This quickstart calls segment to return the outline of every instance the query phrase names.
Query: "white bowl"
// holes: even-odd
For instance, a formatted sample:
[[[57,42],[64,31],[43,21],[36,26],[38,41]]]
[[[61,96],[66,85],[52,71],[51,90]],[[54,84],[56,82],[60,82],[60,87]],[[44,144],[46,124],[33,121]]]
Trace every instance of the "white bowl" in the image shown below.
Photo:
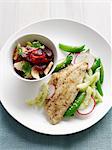
[[[15,42],[14,40],[13,42],[9,50],[10,50],[10,59],[12,71],[15,76],[20,79],[24,81],[32,82],[35,81],[40,81],[44,79],[53,72],[56,66],[57,58],[57,51],[54,43],[48,38],[42,35],[36,34],[28,34],[20,36],[16,39],[15,38]],[[54,63],[52,68],[49,73],[45,76],[39,79],[35,79],[31,80],[30,79],[26,79],[22,77],[17,73],[16,72],[14,68],[13,61],[13,54],[14,50],[16,47],[18,43],[19,43],[24,46],[26,43],[26,42],[31,41],[35,41],[33,40],[37,40],[39,41],[50,49],[52,50],[54,57]]]

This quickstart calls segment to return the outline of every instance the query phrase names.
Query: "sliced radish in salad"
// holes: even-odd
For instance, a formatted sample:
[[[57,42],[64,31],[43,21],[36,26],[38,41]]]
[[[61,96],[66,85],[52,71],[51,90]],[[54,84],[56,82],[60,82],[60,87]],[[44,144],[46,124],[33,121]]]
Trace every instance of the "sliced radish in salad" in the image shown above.
[[[48,93],[48,98],[47,96],[48,99],[52,97],[54,95],[55,91],[55,87],[52,83],[51,85],[50,83]]]
[[[73,64],[77,63],[76,62],[76,59],[79,54],[81,54],[79,53],[81,52],[77,53],[74,55]]]
[[[88,68],[89,70],[92,66],[94,62],[95,58],[91,53],[87,52],[84,53],[83,51],[82,53],[76,54],[74,61],[74,63],[78,63],[82,61],[86,61],[88,64]]]
[[[77,112],[80,116],[81,115],[87,115],[91,113],[94,109],[96,105],[96,102],[93,96],[91,96],[91,100],[89,104],[86,108],[82,109],[81,107],[81,110],[79,106],[79,110],[78,108]]]

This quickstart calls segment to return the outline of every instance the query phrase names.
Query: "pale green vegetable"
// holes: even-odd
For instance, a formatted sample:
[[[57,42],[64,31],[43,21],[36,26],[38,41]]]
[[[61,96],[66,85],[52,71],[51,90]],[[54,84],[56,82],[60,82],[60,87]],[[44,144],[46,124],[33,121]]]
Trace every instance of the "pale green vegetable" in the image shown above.
[[[86,96],[84,100],[80,106],[79,109],[82,109],[87,108],[88,104],[89,105],[91,98],[92,92],[93,94],[93,90],[89,85],[86,91]]]
[[[77,87],[81,92],[86,90],[88,86],[89,86],[95,83],[99,80],[100,73],[99,72],[95,72],[90,78],[88,82],[84,83],[78,85]]]
[[[96,93],[95,98],[96,103],[98,103],[102,102],[102,97],[96,89]]]
[[[102,102],[102,97],[96,89],[97,88],[93,88],[93,90],[92,94],[95,99],[96,103],[98,103]]]
[[[85,77],[84,82],[88,82],[90,79],[90,78],[93,74],[93,72],[91,68],[90,70],[89,68],[88,73],[86,73]]]
[[[95,72],[99,72],[100,74],[100,71],[101,67],[98,67]]]
[[[93,75],[93,73],[92,69],[89,69],[88,71],[88,75],[91,76]]]
[[[94,87],[96,90],[96,82],[94,82],[91,86],[92,90]]]
[[[93,97],[96,97],[96,87],[92,88],[93,92],[92,93]]]
[[[42,105],[47,97],[48,95],[48,85],[47,84],[44,84],[41,86],[41,90],[40,93],[37,95],[38,96],[33,99],[28,101],[27,100],[27,104],[32,105],[42,106]]]
[[[91,85],[95,83],[99,80],[100,74],[99,72],[96,72],[91,76],[90,81],[90,85]]]
[[[103,101],[98,98],[95,98],[96,105],[97,104],[102,102]]]
[[[31,46],[32,48],[32,44],[29,40],[27,43],[27,46]]]
[[[89,77],[88,73],[85,74],[84,82],[88,82],[90,79],[90,75]]]
[[[87,88],[90,84],[89,80],[88,82],[77,85],[77,87],[81,92],[86,91]]]

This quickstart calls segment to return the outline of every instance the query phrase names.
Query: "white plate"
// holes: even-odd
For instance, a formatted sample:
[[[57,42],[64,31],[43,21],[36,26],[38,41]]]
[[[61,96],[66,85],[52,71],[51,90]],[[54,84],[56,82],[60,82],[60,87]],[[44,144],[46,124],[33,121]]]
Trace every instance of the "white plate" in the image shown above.
[[[5,44],[1,51],[0,60],[0,98],[3,105],[10,115],[12,116],[19,122],[25,126],[35,131],[42,133],[56,135],[69,134],[78,132],[88,128],[97,122],[108,112],[111,107],[110,99],[111,97],[111,67],[112,69],[111,62],[111,49],[108,43],[100,35],[90,28],[82,24],[73,21],[61,19],[55,19],[53,20],[48,20],[34,23],[22,29],[18,32],[9,38],[9,39]],[[46,117],[42,110],[37,110],[26,105],[25,100],[32,98],[37,95],[40,83],[37,82],[33,83],[28,83],[20,80],[15,77],[12,73],[10,69],[8,55],[9,46],[10,46],[13,40],[22,34],[29,34],[32,33],[42,34],[53,40],[58,49],[58,43],[60,42],[72,45],[78,45],[85,44],[91,49],[94,54],[102,59],[104,67],[105,73],[105,78],[103,86],[104,92],[103,103],[99,104],[89,118],[84,119],[82,120],[78,118],[73,118],[68,121],[63,120],[59,124],[55,125],[51,125],[46,119]],[[59,55],[59,59],[63,57],[63,54],[58,50]]]

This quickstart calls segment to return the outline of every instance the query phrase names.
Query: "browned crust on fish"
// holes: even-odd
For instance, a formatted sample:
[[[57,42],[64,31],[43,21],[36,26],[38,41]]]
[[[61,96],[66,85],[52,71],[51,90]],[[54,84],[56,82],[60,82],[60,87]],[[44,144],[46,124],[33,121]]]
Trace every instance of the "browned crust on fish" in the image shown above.
[[[70,65],[61,71],[53,74],[50,81],[49,80],[49,84],[53,84],[55,87],[55,92],[53,96],[49,99],[46,100],[45,109],[47,113],[49,119],[52,124],[56,124],[61,121],[65,112],[74,100],[77,95],[78,91],[78,89],[76,88],[78,84],[82,83],[83,80],[88,66],[86,62],[81,62],[81,63],[74,65]]]

